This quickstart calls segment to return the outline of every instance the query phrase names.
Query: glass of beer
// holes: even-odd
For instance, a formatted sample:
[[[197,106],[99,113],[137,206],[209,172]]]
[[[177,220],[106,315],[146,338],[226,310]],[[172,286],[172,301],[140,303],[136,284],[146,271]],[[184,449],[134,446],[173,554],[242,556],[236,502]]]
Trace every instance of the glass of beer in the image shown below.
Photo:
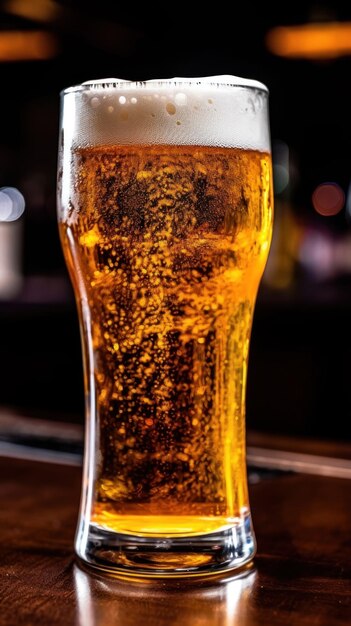
[[[58,177],[58,218],[63,251],[74,288],[81,328],[86,400],[86,434],[81,504],[76,539],[76,553],[86,564],[122,576],[167,577],[202,576],[240,568],[254,558],[255,543],[248,498],[245,453],[245,396],[250,334],[255,299],[269,250],[272,222],[272,185],[267,88],[260,83],[231,76],[219,76],[194,79],[182,78],[136,82],[113,79],[90,81],[63,91]]]

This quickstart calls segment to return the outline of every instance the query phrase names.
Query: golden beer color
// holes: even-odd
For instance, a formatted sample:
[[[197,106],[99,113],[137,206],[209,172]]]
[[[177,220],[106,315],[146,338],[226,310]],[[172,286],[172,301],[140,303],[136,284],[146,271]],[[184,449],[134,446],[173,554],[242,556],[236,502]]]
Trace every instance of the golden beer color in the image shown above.
[[[245,457],[245,392],[249,341],[254,301],[267,256],[271,235],[272,210],[270,154],[235,148],[171,146],[104,146],[79,148],[73,151],[74,188],[70,204],[60,224],[64,253],[75,287],[82,328],[91,325],[92,346],[85,337],[85,359],[92,358],[96,388],[90,389],[86,373],[86,393],[96,395],[98,456],[93,495],[92,523],[101,528],[143,536],[184,536],[201,535],[231,527],[248,508]]]

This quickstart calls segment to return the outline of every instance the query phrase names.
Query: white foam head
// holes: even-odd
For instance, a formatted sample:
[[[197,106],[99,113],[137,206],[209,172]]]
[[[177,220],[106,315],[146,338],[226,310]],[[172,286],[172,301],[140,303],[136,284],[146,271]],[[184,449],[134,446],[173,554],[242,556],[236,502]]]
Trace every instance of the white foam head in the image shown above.
[[[256,81],[232,76],[211,76],[213,77],[158,79],[141,82],[133,82],[114,78],[89,81],[63,91],[63,125],[66,143],[69,134],[73,146],[82,147],[92,145],[117,144],[151,144],[194,145],[248,148],[263,151],[270,151],[270,142],[268,116],[268,90],[263,84]]]

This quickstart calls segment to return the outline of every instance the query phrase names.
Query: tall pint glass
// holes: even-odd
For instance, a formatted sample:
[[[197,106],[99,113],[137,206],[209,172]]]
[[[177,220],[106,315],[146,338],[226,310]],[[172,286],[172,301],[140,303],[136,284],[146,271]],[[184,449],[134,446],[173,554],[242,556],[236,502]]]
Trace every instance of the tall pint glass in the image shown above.
[[[76,552],[82,560],[100,569],[126,576],[196,576],[235,569],[250,561],[256,549],[249,507],[245,458],[245,394],[250,334],[255,298],[268,253],[272,221],[272,190],[267,88],[260,83],[227,75],[195,79],[183,78],[137,82],[109,79],[88,82],[63,91],[58,180],[58,219],[63,250],[75,293],[80,321],[85,378],[86,410],[86,435],[81,505],[76,538]]]

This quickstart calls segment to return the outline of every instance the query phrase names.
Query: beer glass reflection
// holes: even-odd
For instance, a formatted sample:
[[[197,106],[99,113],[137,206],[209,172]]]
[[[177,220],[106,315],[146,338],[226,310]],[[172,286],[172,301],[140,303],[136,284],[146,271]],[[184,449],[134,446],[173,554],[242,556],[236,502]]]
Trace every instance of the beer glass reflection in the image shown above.
[[[161,588],[157,585],[129,584],[93,576],[75,566],[73,571],[78,612],[77,625],[82,626],[126,626],[142,623],[146,626],[210,626],[232,626],[245,623],[252,610],[252,597],[257,573],[253,570],[248,570],[242,576],[209,585],[178,585],[167,583],[166,588]]]
[[[271,234],[272,208],[271,167],[266,88],[259,83],[227,76],[195,80],[183,79],[137,83],[118,81],[94,81],[63,92],[58,195],[60,237],[75,292],[80,320],[84,360],[87,420],[84,478],[76,547],[78,555],[92,565],[125,574],[164,575],[198,575],[240,567],[253,557],[255,545],[248,500],[245,459],[245,394],[250,331],[256,294],[267,256]]]

